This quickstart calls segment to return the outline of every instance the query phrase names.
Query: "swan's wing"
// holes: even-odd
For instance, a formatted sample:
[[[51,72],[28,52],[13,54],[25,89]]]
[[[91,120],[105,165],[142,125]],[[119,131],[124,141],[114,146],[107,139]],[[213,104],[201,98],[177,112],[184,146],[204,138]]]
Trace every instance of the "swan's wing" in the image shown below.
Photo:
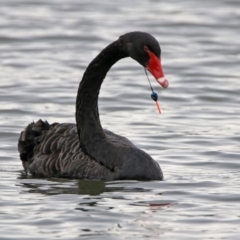
[[[23,165],[26,171],[27,171],[34,175],[41,177],[58,177],[77,178],[82,179],[86,178],[91,179],[107,179],[109,180],[113,179],[113,172],[98,163],[93,159],[84,153],[81,149],[75,124],[66,123],[64,124],[55,123],[51,125],[40,120],[35,123],[34,122],[28,125],[25,130],[21,134],[19,140],[18,147]]]

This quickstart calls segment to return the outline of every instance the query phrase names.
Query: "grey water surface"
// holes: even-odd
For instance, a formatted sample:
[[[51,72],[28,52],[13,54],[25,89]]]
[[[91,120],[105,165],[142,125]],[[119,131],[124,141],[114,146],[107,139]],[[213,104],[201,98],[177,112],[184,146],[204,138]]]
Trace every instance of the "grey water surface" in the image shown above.
[[[176,0],[161,1],[153,0],[90,1],[82,0],[0,0],[0,239],[29,239],[34,240],[67,239],[240,239],[240,233],[240,61],[240,0],[210,0],[206,1]],[[76,92],[82,75],[88,64],[106,45],[117,39],[119,35],[133,30],[147,31],[157,38],[162,47],[162,61],[165,73],[170,85],[168,89],[162,89],[151,76],[150,79],[160,99],[162,114],[158,114],[155,104],[150,98],[151,91],[142,66],[130,59],[124,59],[113,67],[104,82],[100,95],[99,105],[103,127],[129,138],[136,145],[150,154],[161,165],[165,178],[163,182],[153,181],[147,182],[127,181],[105,182],[100,181],[49,179],[32,178],[23,172],[17,149],[17,141],[19,134],[28,123],[39,118],[53,122],[74,122]]]

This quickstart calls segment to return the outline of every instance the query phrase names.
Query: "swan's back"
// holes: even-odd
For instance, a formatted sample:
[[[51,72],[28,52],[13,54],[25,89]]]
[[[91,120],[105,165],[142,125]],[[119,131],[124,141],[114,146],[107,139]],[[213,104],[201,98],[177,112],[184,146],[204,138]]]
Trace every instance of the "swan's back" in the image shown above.
[[[79,141],[76,125],[69,123],[56,123],[50,124],[39,119],[36,123],[30,123],[20,135],[18,146],[21,161],[26,172],[30,172],[33,176],[42,177],[55,177],[64,178],[87,179],[118,180],[116,179],[155,180],[162,180],[163,176],[159,165],[146,153],[139,149],[126,138],[118,135],[108,130],[104,130],[105,136],[112,145],[112,149],[98,149],[99,155],[104,154],[111,156],[113,165],[111,167],[104,165],[104,162],[100,162],[90,156],[84,152]]]
[[[58,177],[88,179],[113,179],[113,172],[98,163],[89,156],[84,153],[81,148],[77,133],[76,124],[65,123],[61,124],[57,123],[49,124],[40,120],[35,123],[29,124],[21,134],[19,139],[18,148],[24,169],[34,175],[40,177]]]

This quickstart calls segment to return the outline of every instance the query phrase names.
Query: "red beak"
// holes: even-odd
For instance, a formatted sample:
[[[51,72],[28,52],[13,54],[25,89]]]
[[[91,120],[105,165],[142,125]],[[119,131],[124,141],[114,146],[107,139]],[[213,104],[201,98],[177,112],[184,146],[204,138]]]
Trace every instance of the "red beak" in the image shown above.
[[[158,58],[153,52],[149,51],[148,51],[150,58],[149,62],[148,63],[147,68],[155,78],[160,85],[164,88],[167,88],[169,84],[168,80],[164,77],[163,69],[162,68],[161,63],[161,59]]]

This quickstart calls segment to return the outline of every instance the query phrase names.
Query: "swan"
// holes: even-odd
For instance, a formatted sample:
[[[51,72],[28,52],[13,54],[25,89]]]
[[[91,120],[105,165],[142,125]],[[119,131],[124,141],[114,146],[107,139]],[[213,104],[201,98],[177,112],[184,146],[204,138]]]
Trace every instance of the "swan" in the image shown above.
[[[101,85],[107,73],[114,64],[119,60],[126,57],[130,57],[135,60],[152,74],[159,84],[164,88],[168,88],[168,81],[165,79],[161,64],[160,54],[161,50],[158,41],[148,33],[142,32],[131,32],[123,35],[103,49],[97,56],[88,66],[79,85],[76,101],[76,124],[70,123],[56,123],[50,124],[46,121],[39,120],[31,123],[20,133],[18,144],[18,149],[24,170],[36,177],[50,177],[80,179],[95,179],[111,181],[114,180],[163,180],[163,174],[159,165],[150,155],[139,149],[125,137],[115,134],[109,130],[103,129],[99,118],[98,103],[98,97]]]

